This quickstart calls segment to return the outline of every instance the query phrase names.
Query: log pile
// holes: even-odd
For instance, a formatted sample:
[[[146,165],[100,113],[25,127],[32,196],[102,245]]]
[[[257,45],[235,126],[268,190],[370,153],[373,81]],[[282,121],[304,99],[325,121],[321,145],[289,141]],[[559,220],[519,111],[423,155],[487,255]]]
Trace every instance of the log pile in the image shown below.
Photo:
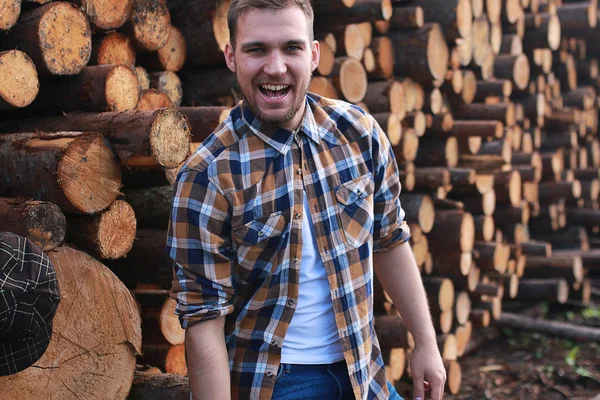
[[[600,273],[600,142],[598,136],[599,47],[593,39],[599,37],[597,0],[566,1],[554,0],[405,0],[314,0],[316,37],[321,47],[321,61],[311,81],[310,90],[324,96],[349,101],[370,112],[387,134],[399,165],[403,190],[401,199],[411,230],[411,245],[423,277],[448,374],[447,391],[460,391],[460,359],[476,329],[501,321],[503,305],[513,301],[589,302],[593,287],[591,277]],[[9,230],[29,236],[47,251],[75,245],[109,267],[138,300],[144,337],[137,362],[158,367],[162,372],[186,375],[183,336],[168,296],[172,278],[164,250],[173,183],[180,165],[218,125],[241,98],[234,74],[226,68],[222,50],[229,37],[226,19],[229,1],[139,0],[101,2],[82,0],[70,2],[10,2],[0,15],[0,63],[0,215]],[[414,342],[379,283],[375,282],[376,325],[390,382],[397,383],[409,376],[408,362]],[[142,373],[135,389],[141,394],[149,386],[166,388],[172,377]]]

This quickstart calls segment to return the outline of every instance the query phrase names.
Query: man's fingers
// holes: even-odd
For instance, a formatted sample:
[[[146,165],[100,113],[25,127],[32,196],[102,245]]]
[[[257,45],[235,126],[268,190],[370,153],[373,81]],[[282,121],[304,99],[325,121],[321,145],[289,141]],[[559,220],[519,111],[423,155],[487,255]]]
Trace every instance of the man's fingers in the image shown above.
[[[413,375],[414,400],[425,400],[425,393],[423,376],[417,376]]]
[[[432,400],[442,400],[442,398],[444,387],[445,381],[441,378],[437,378],[430,381],[429,385],[431,389],[430,394]]]

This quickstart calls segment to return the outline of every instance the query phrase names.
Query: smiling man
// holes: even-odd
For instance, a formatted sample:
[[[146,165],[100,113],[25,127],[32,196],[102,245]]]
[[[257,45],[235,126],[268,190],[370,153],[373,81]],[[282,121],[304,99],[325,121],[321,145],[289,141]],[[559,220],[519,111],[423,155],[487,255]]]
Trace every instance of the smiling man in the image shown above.
[[[425,397],[424,379],[430,382],[430,397],[441,400],[445,376],[420,275],[408,244],[409,232],[399,198],[401,188],[396,163],[389,141],[373,118],[357,106],[307,93],[311,75],[319,63],[319,43],[313,39],[313,13],[309,0],[232,0],[228,19],[231,36],[225,51],[226,64],[236,75],[244,99],[181,168],[175,188],[167,248],[174,265],[174,280],[171,295],[178,301],[177,312],[186,331],[186,352],[193,399],[401,399],[386,379],[382,358],[373,323],[373,280],[376,273],[416,340],[410,367],[415,384],[415,398]]]

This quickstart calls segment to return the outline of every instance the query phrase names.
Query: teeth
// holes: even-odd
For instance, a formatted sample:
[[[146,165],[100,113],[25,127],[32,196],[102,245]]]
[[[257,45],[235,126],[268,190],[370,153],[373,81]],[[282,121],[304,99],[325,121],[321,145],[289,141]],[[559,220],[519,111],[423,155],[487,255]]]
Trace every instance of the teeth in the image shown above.
[[[266,84],[262,85],[263,90],[264,89],[273,91],[277,91],[285,89],[289,86],[285,85],[271,85]]]

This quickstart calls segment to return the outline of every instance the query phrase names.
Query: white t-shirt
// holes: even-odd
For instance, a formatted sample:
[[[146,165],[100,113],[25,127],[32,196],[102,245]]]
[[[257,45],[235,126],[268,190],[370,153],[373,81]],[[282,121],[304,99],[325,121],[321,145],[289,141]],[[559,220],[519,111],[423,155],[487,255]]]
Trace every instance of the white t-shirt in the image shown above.
[[[281,363],[300,364],[328,364],[343,360],[343,352],[337,329],[326,270],[316,246],[307,198],[304,193],[304,217],[302,223],[302,237],[303,241],[299,283],[299,295],[295,312],[284,339],[281,357]]]

